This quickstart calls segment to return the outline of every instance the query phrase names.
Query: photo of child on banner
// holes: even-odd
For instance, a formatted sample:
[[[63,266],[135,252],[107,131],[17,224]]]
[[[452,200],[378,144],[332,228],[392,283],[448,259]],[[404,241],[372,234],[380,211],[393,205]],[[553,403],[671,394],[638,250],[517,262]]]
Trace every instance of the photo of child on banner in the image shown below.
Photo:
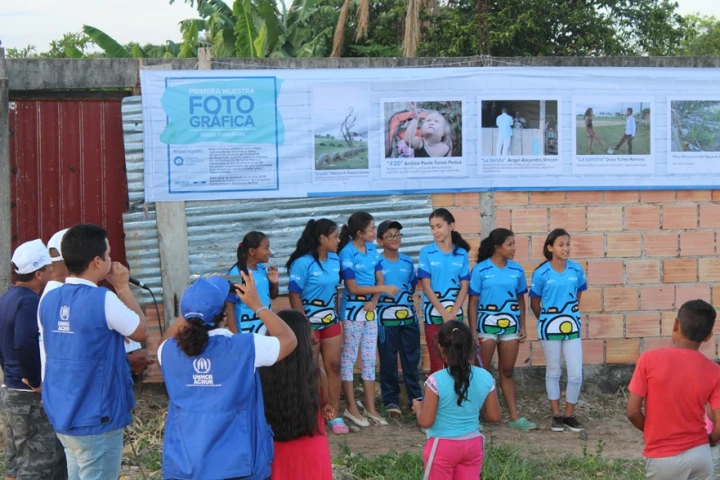
[[[387,140],[385,158],[411,157],[462,157],[462,101],[428,101],[426,102],[399,102],[385,103],[385,119]],[[413,132],[412,136],[406,132]]]

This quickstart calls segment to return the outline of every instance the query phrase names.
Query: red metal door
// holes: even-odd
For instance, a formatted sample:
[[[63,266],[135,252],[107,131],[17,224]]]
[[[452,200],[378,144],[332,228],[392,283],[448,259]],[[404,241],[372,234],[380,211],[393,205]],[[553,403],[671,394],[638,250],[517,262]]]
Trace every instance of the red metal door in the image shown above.
[[[125,263],[125,251],[122,215],[126,210],[128,202],[120,99],[15,99],[11,97],[10,126],[10,150],[12,214],[12,246],[37,238],[47,242],[52,234],[61,229],[83,222],[100,225],[108,230],[113,260]]]

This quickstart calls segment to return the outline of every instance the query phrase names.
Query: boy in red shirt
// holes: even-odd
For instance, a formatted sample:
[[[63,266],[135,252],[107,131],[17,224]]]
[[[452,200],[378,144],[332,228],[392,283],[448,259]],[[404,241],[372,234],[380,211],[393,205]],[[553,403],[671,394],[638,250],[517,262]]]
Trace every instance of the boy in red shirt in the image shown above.
[[[704,420],[705,406],[709,404],[716,419],[720,419],[720,367],[698,351],[701,344],[712,339],[716,313],[713,307],[703,300],[692,300],[683,304],[674,323],[672,337],[674,346],[645,352],[639,359],[629,387],[630,393],[627,406],[627,415],[632,424],[644,433],[646,447],[643,454],[646,459],[646,477],[659,480],[678,480],[683,479],[704,480],[713,478],[713,465],[710,447],[720,439],[720,422],[715,422],[712,433],[708,435]],[[645,400],[645,414],[641,411]]]

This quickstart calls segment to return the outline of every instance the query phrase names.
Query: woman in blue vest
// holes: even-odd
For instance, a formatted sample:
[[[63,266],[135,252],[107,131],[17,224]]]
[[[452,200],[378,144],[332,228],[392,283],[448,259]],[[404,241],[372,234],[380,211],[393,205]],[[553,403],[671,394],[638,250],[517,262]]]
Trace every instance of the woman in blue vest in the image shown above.
[[[296,337],[288,325],[261,303],[253,276],[242,271],[243,285],[236,284],[234,288],[241,301],[255,312],[267,329],[268,336],[254,334],[234,335],[222,326],[226,315],[225,302],[230,286],[227,280],[219,276],[201,278],[188,288],[182,298],[180,307],[182,316],[166,332],[157,354],[169,397],[168,415],[165,426],[162,465],[164,478],[182,480],[235,479],[262,480],[270,477],[273,457],[273,435],[265,420],[262,391],[257,367],[272,365],[290,354],[297,345]]]
[[[244,236],[237,249],[237,263],[229,270],[228,275],[238,277],[240,276],[240,271],[247,273],[252,272],[260,298],[264,306],[271,307],[271,300],[278,297],[278,267],[266,266],[271,254],[269,238],[263,233],[258,231],[251,231]],[[237,296],[233,293],[228,298],[228,307],[227,328],[234,333],[252,333],[265,334],[266,329],[262,322],[248,306],[238,300]]]

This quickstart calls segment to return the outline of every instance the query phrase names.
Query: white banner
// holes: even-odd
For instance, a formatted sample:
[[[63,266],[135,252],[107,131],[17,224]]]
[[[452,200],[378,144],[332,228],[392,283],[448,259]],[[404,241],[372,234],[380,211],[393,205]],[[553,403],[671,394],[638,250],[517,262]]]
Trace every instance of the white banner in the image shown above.
[[[142,71],[146,201],[229,199],[509,190],[683,189],[716,188],[720,185],[720,98],[716,93],[720,70],[673,68],[494,67],[490,68],[301,69],[281,70]]]

